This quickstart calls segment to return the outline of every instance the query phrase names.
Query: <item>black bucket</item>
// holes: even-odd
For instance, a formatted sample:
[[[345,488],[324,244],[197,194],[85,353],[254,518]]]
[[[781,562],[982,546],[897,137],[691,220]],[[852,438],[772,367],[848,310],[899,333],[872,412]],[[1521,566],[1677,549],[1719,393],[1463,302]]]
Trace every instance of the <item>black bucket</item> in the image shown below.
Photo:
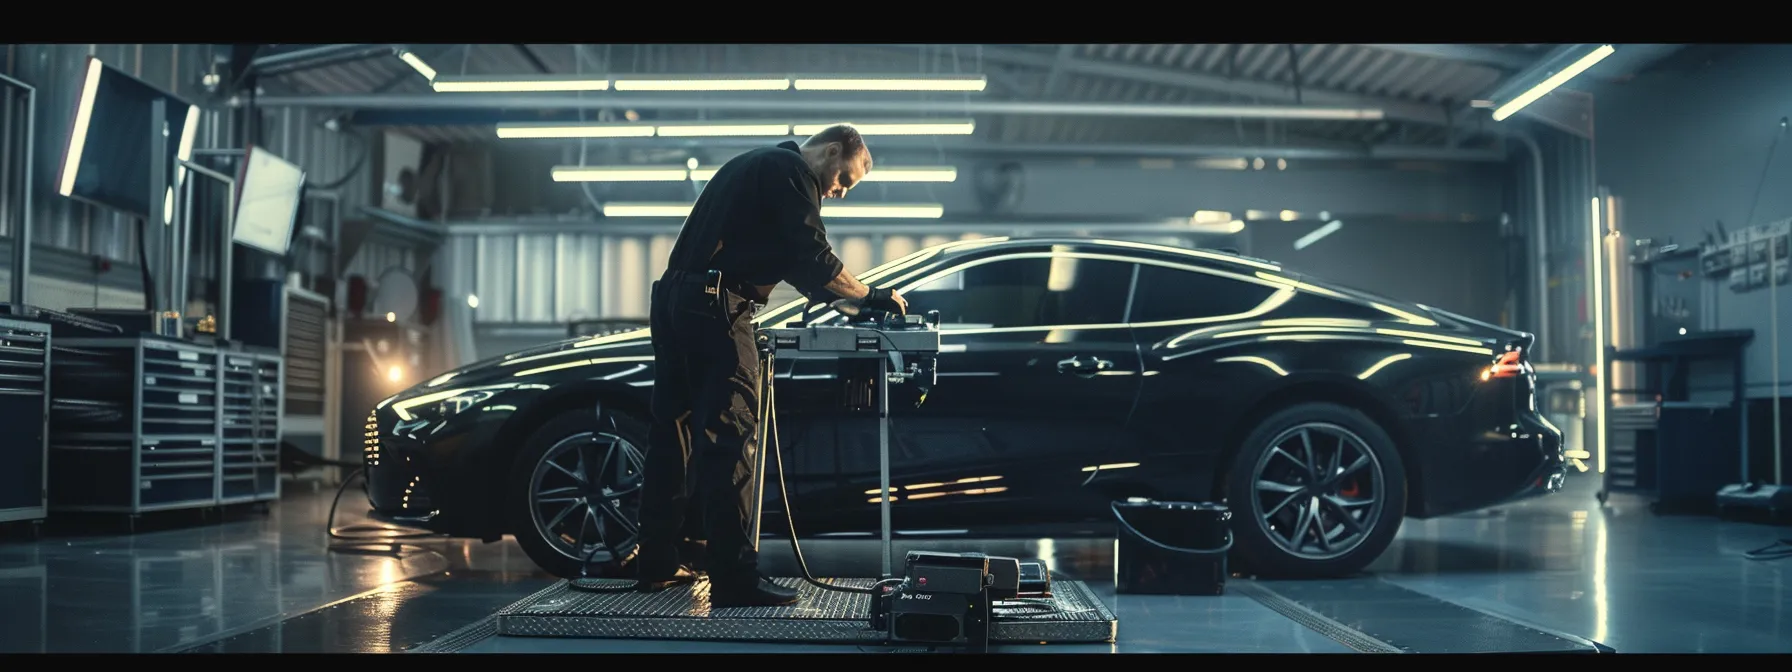
[[[1223,595],[1228,572],[1227,555],[1232,546],[1229,509],[1225,504],[1129,500],[1110,504],[1117,526],[1115,589],[1121,594],[1198,595]]]

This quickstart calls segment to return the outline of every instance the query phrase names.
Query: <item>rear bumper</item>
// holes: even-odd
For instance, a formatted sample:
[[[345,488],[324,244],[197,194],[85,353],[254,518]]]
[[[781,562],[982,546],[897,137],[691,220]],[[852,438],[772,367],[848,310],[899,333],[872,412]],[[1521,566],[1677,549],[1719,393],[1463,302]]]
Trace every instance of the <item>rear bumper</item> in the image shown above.
[[[1433,426],[1432,440],[1423,442],[1430,447],[1421,457],[1422,480],[1421,495],[1410,513],[1414,518],[1427,518],[1476,510],[1548,494],[1560,490],[1565,482],[1568,468],[1561,432],[1535,413],[1526,412],[1504,426],[1478,429],[1457,424],[1457,431],[1449,432]]]

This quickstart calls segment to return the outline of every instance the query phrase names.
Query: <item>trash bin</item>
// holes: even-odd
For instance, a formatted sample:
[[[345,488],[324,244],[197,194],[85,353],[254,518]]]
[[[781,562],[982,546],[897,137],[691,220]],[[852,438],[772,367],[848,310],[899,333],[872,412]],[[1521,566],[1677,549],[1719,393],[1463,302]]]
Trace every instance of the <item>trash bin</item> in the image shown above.
[[[1227,505],[1216,503],[1165,502],[1136,498],[1112,503],[1111,508],[1116,520],[1117,536],[1115,587],[1119,594],[1199,595],[1223,595],[1228,570],[1227,555],[1232,545],[1230,526],[1231,513]]]

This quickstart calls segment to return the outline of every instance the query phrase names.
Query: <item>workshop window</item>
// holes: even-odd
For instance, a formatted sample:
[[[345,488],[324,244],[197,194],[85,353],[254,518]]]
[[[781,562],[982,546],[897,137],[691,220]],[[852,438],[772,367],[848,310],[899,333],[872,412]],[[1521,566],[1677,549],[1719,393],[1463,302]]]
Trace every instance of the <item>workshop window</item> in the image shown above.
[[[1276,290],[1265,285],[1233,279],[1218,275],[1143,263],[1141,267],[1130,321],[1134,323],[1179,320],[1234,315],[1249,312],[1271,297]]]
[[[913,311],[940,311],[942,327],[953,329],[1056,326],[1117,323],[1123,321],[1133,267],[1131,263],[1067,257],[1010,259],[975,265],[940,277],[907,291]]]

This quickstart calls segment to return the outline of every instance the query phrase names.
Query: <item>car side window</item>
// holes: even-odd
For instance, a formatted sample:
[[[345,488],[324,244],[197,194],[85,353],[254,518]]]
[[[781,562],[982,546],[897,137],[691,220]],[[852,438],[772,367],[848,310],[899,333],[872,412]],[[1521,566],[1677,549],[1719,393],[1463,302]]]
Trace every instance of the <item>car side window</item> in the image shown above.
[[[912,312],[939,311],[943,330],[1015,327],[1035,327],[1115,323],[1122,322],[1134,264],[1130,263],[1069,257],[1007,259],[971,265],[938,277],[905,292]]]
[[[1237,280],[1214,274],[1185,270],[1150,264],[1141,264],[1130,322],[1137,323],[1215,317],[1245,313],[1255,308],[1275,293],[1274,288],[1255,283]]]

